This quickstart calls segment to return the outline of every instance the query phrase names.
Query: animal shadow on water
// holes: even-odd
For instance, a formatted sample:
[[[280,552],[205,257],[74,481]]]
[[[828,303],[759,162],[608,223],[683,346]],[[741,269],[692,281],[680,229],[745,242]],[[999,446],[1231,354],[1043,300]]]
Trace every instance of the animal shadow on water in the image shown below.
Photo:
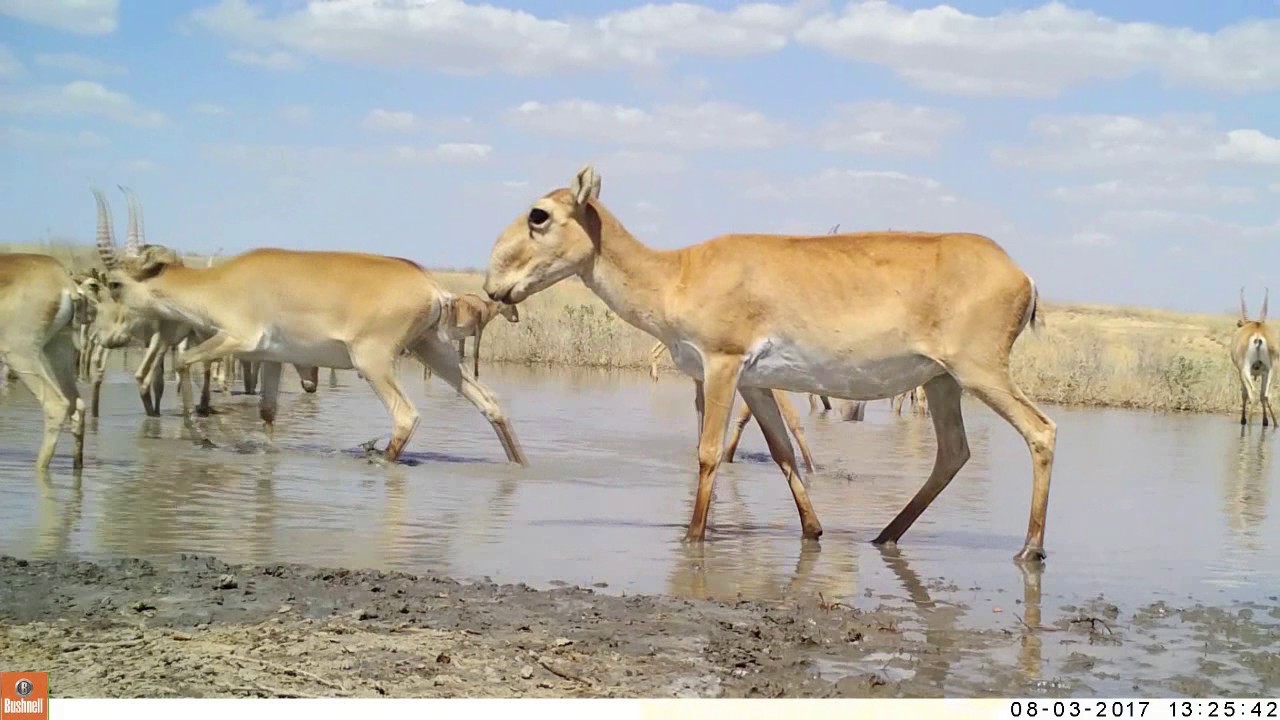
[[[406,450],[401,452],[400,456],[394,464],[415,467],[425,463],[478,464],[491,464],[496,462],[484,458],[472,457],[429,451],[410,451]],[[375,447],[382,438],[375,438],[359,445],[357,448],[340,451],[342,454],[357,458],[367,459],[371,464],[384,465],[388,464],[383,455],[383,451]]]

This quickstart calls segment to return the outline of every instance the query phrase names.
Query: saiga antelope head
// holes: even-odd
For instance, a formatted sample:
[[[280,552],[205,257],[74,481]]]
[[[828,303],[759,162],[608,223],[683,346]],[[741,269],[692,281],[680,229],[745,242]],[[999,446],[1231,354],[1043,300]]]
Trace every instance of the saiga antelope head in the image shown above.
[[[99,255],[107,269],[106,283],[111,299],[120,305],[119,314],[114,320],[112,335],[131,332],[133,327],[145,320],[145,314],[159,314],[163,306],[162,295],[149,282],[164,273],[169,267],[184,265],[177,252],[163,246],[146,244],[140,222],[140,208],[131,190],[121,187],[129,202],[128,238],[123,253],[116,244],[109,204],[101,191],[93,189],[98,211],[96,242]]]
[[[601,216],[591,203],[599,197],[601,182],[589,164],[578,172],[568,189],[556,190],[539,199],[501,233],[493,248],[484,286],[485,292],[494,300],[513,305],[569,276],[582,273],[590,267],[600,235]]]

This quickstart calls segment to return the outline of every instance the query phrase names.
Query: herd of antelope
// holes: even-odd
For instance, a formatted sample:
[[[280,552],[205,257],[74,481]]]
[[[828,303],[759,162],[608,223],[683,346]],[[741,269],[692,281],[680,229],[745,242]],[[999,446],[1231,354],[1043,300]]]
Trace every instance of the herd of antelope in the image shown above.
[[[307,392],[315,392],[320,368],[355,370],[370,385],[392,418],[392,437],[379,455],[392,462],[403,452],[420,418],[396,377],[399,358],[411,355],[470,401],[490,422],[510,463],[528,464],[498,397],[479,380],[478,345],[485,325],[499,315],[515,323],[521,301],[575,275],[623,320],[654,337],[652,376],[662,355],[693,382],[698,425],[698,482],[686,542],[705,538],[712,489],[721,461],[731,461],[744,427],[754,416],[792,493],[805,539],[818,539],[824,531],[808,495],[788,432],[797,439],[808,472],[815,466],[787,392],[808,394],[811,411],[839,399],[844,419],[861,420],[868,400],[887,399],[899,414],[905,403],[931,416],[937,437],[936,462],[923,486],[872,542],[896,543],[968,461],[970,453],[960,407],[963,390],[987,405],[1024,437],[1033,463],[1030,517],[1019,561],[1041,561],[1057,426],[1012,382],[1009,353],[1024,329],[1038,325],[1038,291],[1032,279],[990,238],[970,233],[838,232],[809,236],[729,234],[676,250],[655,250],[634,237],[600,200],[601,176],[585,165],[566,186],[542,195],[500,232],[492,248],[482,295],[457,296],[445,290],[424,267],[408,259],[366,253],[255,249],[205,267],[187,266],[176,249],[146,242],[140,204],[126,187],[129,216],[126,243],[117,246],[108,200],[97,189],[97,246],[104,269],[74,275],[52,256],[0,254],[0,354],[42,404],[46,425],[35,465],[46,472],[64,423],[75,440],[73,466],[82,467],[86,411],[97,417],[105,359],[109,350],[136,343],[146,347],[135,375],[145,413],[153,416],[159,409],[168,354],[178,375],[184,414],[208,412],[212,378],[228,389],[239,364],[247,392],[256,392],[266,434],[272,436],[283,364],[293,364]],[[1242,424],[1252,401],[1261,398],[1264,425],[1274,418],[1267,395],[1277,349],[1265,324],[1266,299],[1258,320],[1248,320],[1242,289],[1239,331],[1231,353],[1242,385]],[[200,403],[190,397],[190,368],[202,369]],[[725,441],[736,396],[745,401],[730,442]],[[463,359],[467,337],[476,337],[474,370]],[[92,385],[89,409],[76,387],[80,378]]]

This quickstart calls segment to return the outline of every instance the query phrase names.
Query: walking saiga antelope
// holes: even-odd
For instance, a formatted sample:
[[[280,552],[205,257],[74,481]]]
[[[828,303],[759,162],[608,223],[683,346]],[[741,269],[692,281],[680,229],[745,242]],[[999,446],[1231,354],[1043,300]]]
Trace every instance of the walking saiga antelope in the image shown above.
[[[43,439],[34,464],[38,471],[47,472],[64,422],[69,420],[74,441],[73,468],[83,468],[85,405],[76,387],[76,358],[75,341],[76,325],[86,323],[87,306],[70,274],[58,260],[48,255],[20,253],[0,253],[0,355],[41,404],[44,414]]]
[[[1036,325],[1037,293],[1034,283],[994,240],[968,233],[870,232],[815,236],[731,234],[672,251],[654,250],[633,237],[599,200],[600,178],[589,164],[576,174],[569,187],[548,192],[504,229],[494,243],[483,289],[494,300],[516,304],[574,274],[624,320],[666,343],[679,370],[698,381],[697,406],[700,415],[699,482],[685,541],[704,540],[709,506],[734,393],[741,392],[762,427],[773,457],[789,483],[806,539],[823,534],[801,478],[772,388],[858,400],[884,399],[924,384],[930,397],[938,446],[934,468],[925,484],[873,542],[895,543],[967,462],[970,454],[961,414],[961,389],[967,389],[1007,420],[1026,439],[1032,460],[1033,484],[1029,526],[1019,560],[1043,560],[1045,523],[1057,425],[1026,398],[1009,377],[1009,355],[1014,342],[1028,325]]]
[[[1269,388],[1272,370],[1276,365],[1280,349],[1273,340],[1266,322],[1269,289],[1265,290],[1259,320],[1253,321],[1249,320],[1242,286],[1240,300],[1240,317],[1231,349],[1231,357],[1241,383],[1241,425],[1248,425],[1250,409],[1255,400],[1260,400],[1263,413],[1262,426],[1268,426],[1268,414],[1274,423],[1275,417],[1269,401]]]
[[[803,434],[803,428],[793,405],[784,392],[773,391],[774,400],[778,405],[787,426],[790,430],[800,448],[808,472],[814,472],[815,466],[809,449]],[[749,405],[744,403],[725,451],[725,461],[732,463],[742,435],[752,416]],[[650,378],[656,382],[658,378],[657,366],[662,353],[666,351],[666,345],[660,340],[651,349]],[[815,395],[810,395],[811,411],[815,406]],[[829,411],[831,405],[825,395],[822,399]]]
[[[383,456],[388,460],[397,460],[416,427],[420,415],[399,385],[395,371],[397,357],[405,346],[480,409],[495,430],[510,462],[528,464],[493,392],[463,370],[449,341],[438,330],[453,321],[453,296],[441,288],[428,271],[410,260],[364,253],[301,251],[265,248],[248,251],[209,269],[192,268],[175,261],[171,249],[143,245],[137,254],[120,254],[109,232],[99,239],[101,253],[109,265],[108,284],[114,298],[137,312],[189,324],[208,333],[210,337],[185,353],[180,363],[187,366],[232,354],[262,362],[259,407],[268,437],[273,436],[282,363],[359,370],[392,415],[394,430]]]
[[[456,297],[456,320],[452,333],[458,342],[458,354],[460,363],[464,360],[466,338],[474,336],[475,340],[474,349],[474,376],[478,378],[481,339],[485,326],[496,317],[500,315],[510,323],[519,323],[519,313],[516,306],[500,303],[473,293],[466,293]]]

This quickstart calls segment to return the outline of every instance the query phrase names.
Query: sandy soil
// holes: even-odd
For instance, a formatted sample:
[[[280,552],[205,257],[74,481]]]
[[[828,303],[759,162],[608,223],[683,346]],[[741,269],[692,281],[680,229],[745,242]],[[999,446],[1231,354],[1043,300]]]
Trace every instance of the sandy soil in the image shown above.
[[[784,604],[691,602],[656,596],[611,596],[586,588],[568,587],[542,591],[521,585],[465,584],[446,578],[289,565],[230,566],[210,557],[184,556],[165,566],[133,559],[102,563],[0,559],[0,657],[6,667],[49,670],[54,697],[538,697],[793,697],[1071,694],[1085,688],[1094,666],[1087,651],[1061,669],[1061,676],[1080,678],[1080,683],[1031,683],[1017,657],[1001,664],[999,650],[1039,643],[1038,630],[963,629],[943,616],[954,608],[937,605],[936,630],[904,631],[911,613],[900,610],[859,611],[818,599]],[[1250,669],[1257,690],[1280,687],[1280,654],[1276,654],[1276,624],[1262,611],[1257,618],[1202,609],[1182,613],[1181,623],[1210,642],[1228,642],[1246,650],[1235,656]],[[1062,622],[1044,632],[1073,633],[1085,649],[1094,637],[1123,642],[1107,623],[1116,615],[1104,603],[1092,622]],[[1145,692],[1219,694],[1214,672],[1175,678]],[[1133,614],[1134,627],[1163,622],[1172,612],[1156,605]],[[990,661],[971,662],[985,650],[995,650]],[[958,667],[979,667],[967,677]]]

